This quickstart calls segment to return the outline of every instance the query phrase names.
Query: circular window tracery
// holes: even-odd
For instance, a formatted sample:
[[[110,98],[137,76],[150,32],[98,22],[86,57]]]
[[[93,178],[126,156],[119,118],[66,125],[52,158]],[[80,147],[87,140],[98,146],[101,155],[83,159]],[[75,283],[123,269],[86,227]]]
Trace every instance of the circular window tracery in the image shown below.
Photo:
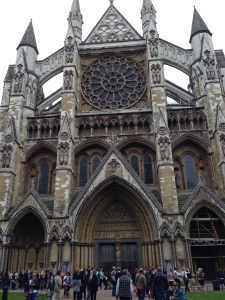
[[[100,109],[107,109],[126,108],[132,105],[141,98],[146,88],[146,81],[144,72],[141,66],[130,58],[117,55],[114,55],[96,60],[85,69],[82,79],[82,92],[86,100],[91,104]]]

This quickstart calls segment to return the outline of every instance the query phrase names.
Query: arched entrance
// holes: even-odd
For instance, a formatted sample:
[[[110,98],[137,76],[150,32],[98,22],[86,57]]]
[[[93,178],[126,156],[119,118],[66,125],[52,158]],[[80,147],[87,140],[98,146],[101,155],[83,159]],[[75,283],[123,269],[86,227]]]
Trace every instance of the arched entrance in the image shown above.
[[[205,279],[210,280],[217,278],[217,272],[219,268],[224,269],[225,265],[225,226],[217,214],[208,208],[206,207],[201,207],[193,216],[190,225],[190,243],[192,259],[193,264],[194,272],[200,267],[204,268],[205,274]]]
[[[96,268],[103,267],[106,273],[110,271],[114,265],[131,270],[138,266],[143,266],[148,267],[152,265],[158,265],[160,261],[158,243],[156,242],[157,236],[157,221],[153,212],[150,202],[143,199],[139,192],[122,179],[114,177],[102,183],[98,187],[87,199],[83,201],[82,208],[80,209],[75,232],[76,238],[80,241],[80,245],[76,247],[75,256],[75,266],[84,266],[89,265]]]
[[[36,269],[40,270],[45,264],[45,248],[44,244],[45,240],[45,234],[43,225],[38,217],[30,212],[24,216],[18,221],[14,227],[13,251],[10,269],[14,269],[18,270],[22,268],[26,270],[29,269],[35,270]]]

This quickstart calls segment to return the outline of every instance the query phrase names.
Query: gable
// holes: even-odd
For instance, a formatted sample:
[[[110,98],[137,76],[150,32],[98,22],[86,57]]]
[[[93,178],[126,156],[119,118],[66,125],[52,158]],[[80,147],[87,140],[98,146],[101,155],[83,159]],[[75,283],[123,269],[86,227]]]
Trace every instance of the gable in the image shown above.
[[[97,43],[108,42],[127,41],[131,40],[142,39],[142,38],[139,34],[123,16],[114,6],[110,6],[100,20],[86,39],[84,43]]]

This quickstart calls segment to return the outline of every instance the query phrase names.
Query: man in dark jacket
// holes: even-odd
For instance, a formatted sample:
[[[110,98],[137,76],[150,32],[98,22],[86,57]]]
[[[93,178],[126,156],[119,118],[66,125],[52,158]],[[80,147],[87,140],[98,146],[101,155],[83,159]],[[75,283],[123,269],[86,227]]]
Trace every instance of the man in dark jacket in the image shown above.
[[[127,270],[123,270],[122,272],[122,276],[118,278],[116,288],[116,298],[117,300],[119,296],[120,298],[120,300],[128,300],[132,299],[133,291],[132,281],[130,277],[127,274]]]
[[[158,267],[157,272],[152,281],[152,283],[154,287],[156,294],[157,300],[165,300],[167,299],[166,294],[167,289],[168,291],[169,286],[168,281],[166,277],[162,272],[162,269]]]

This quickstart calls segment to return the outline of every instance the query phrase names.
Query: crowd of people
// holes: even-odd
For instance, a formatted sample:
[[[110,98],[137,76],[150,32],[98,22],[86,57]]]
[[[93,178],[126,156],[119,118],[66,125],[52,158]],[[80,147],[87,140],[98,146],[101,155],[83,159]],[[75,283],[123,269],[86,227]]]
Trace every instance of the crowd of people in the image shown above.
[[[184,269],[180,272],[172,269],[167,273],[165,269],[157,268],[144,269],[140,268],[130,273],[127,269],[123,269],[114,266],[108,278],[104,273],[102,269],[96,270],[89,267],[86,269],[77,269],[71,275],[70,272],[57,271],[55,275],[50,268],[44,269],[40,272],[35,271],[24,271],[22,268],[19,273],[15,270],[11,272],[2,271],[0,274],[1,280],[1,288],[7,285],[9,289],[23,289],[28,300],[33,300],[37,297],[38,290],[46,290],[49,296],[49,300],[57,299],[61,300],[62,288],[64,298],[69,299],[73,293],[73,300],[96,300],[98,290],[105,289],[111,289],[113,297],[122,300],[128,300],[132,299],[134,292],[139,300],[143,300],[147,296],[150,298],[158,300],[187,300],[185,293],[192,290],[193,280],[198,281],[199,285],[199,290],[204,290],[205,273],[202,268],[198,268],[196,275],[192,273],[190,268]],[[217,274],[221,290],[224,289],[224,272],[220,268]],[[181,288],[181,280],[184,286],[184,292]]]

